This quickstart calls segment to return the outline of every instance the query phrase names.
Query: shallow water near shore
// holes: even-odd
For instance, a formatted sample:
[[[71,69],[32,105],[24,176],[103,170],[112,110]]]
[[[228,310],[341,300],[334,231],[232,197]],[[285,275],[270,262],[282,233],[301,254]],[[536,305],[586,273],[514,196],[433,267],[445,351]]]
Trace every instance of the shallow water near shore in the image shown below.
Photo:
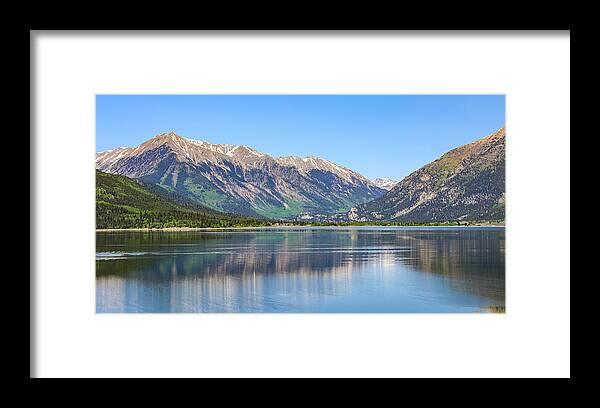
[[[501,227],[304,227],[206,231],[130,231],[96,232],[96,311],[100,313],[120,312],[266,312],[270,313],[291,312],[331,313],[406,312],[412,313],[475,312],[505,311],[505,230]]]

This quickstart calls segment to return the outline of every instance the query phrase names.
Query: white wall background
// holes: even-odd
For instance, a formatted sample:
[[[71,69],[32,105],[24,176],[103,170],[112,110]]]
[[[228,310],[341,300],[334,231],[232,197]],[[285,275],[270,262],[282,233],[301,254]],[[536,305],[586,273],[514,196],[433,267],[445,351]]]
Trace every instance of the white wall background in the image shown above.
[[[135,35],[32,33],[32,78],[35,82],[33,130],[35,137],[35,292],[35,376],[326,376],[421,376],[570,376],[570,35],[422,35],[411,33],[388,35],[286,35],[282,36],[193,34]],[[95,93],[356,93],[425,94],[490,93],[507,95],[507,313],[503,315],[413,315],[409,314],[383,315],[209,314],[123,315],[95,314],[94,154],[95,150]]]

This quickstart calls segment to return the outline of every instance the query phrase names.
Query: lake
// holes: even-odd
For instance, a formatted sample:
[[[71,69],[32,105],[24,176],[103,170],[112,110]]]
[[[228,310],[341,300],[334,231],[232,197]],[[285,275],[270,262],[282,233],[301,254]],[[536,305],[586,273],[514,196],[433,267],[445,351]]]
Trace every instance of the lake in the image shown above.
[[[505,229],[501,227],[308,227],[173,232],[169,231],[120,231],[96,233],[96,309],[97,313],[150,312],[256,312],[363,313],[481,312],[505,309]]]

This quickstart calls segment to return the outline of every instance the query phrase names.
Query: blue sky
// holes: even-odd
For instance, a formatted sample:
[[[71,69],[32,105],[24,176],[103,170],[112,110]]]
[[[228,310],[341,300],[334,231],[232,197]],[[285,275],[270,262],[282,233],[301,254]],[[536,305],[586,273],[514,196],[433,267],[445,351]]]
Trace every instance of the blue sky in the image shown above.
[[[490,134],[505,124],[505,99],[503,95],[96,95],[96,137],[97,151],[123,146],[136,146],[157,134],[172,131],[188,138],[208,141],[214,143],[244,144],[275,157],[288,155],[321,157],[355,170],[369,178],[386,177],[398,180],[450,150]]]

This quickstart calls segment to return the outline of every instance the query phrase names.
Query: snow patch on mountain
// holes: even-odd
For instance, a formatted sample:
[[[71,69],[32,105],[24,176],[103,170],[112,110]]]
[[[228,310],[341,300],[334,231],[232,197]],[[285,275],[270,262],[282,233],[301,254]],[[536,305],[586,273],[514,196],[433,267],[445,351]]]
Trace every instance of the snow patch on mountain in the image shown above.
[[[377,178],[371,181],[378,187],[389,191],[390,190],[398,183],[398,181],[387,178]]]
[[[287,156],[276,158],[278,163],[284,166],[297,168],[302,174],[307,174],[313,170],[319,170],[329,172],[352,184],[359,182],[369,185],[373,185],[370,181],[360,174],[345,167],[334,163],[328,160],[312,156],[307,157]]]

